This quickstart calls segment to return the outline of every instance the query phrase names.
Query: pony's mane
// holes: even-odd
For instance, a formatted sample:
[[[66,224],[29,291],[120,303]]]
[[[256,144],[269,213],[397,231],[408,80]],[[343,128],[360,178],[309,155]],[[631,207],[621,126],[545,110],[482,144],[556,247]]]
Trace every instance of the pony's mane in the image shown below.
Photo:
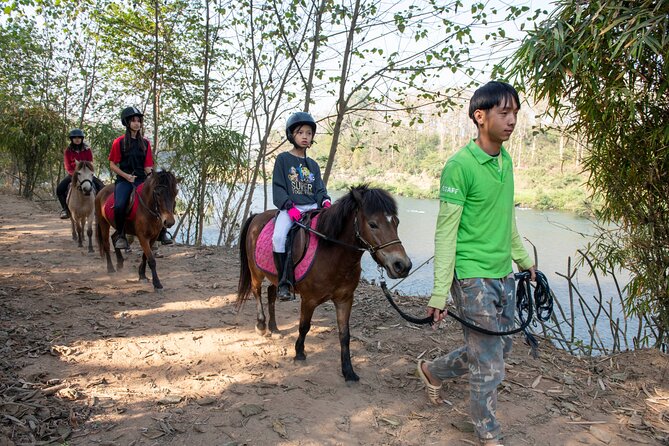
[[[176,188],[177,180],[175,176],[171,172],[167,171],[160,171],[158,172],[153,172],[149,177],[146,182],[152,188],[167,188],[167,190],[171,191]]]
[[[318,222],[317,230],[327,236],[333,238],[338,238],[345,227],[347,222],[355,218],[355,212],[359,208],[363,211],[366,216],[377,213],[397,216],[397,206],[395,201],[389,193],[382,189],[374,188],[370,188],[367,184],[351,187],[348,193],[339,199],[328,209],[321,212]]]

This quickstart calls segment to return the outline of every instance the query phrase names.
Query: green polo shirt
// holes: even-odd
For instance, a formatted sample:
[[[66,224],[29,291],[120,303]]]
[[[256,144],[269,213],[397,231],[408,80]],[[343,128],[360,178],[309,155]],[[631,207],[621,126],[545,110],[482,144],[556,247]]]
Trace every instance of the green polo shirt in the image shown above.
[[[488,155],[473,140],[448,160],[441,174],[440,200],[462,206],[462,213],[457,233],[455,269],[458,278],[503,278],[512,271],[512,258],[511,253],[514,188],[512,161],[507,151],[502,147],[499,155],[495,157]]]

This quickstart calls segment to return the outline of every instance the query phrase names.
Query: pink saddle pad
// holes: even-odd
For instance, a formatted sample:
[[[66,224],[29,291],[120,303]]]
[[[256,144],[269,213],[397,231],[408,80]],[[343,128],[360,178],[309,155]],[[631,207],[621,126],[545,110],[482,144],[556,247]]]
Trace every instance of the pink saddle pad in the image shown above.
[[[274,219],[271,219],[264,227],[261,232],[256,243],[255,256],[256,265],[265,272],[273,275],[277,274],[276,268],[273,257],[272,237],[274,229]],[[306,253],[295,267],[294,274],[296,283],[300,281],[307,275],[314,260],[318,244],[318,238],[313,232],[309,232],[309,241]],[[311,220],[311,228],[315,230],[318,219],[318,215]]]

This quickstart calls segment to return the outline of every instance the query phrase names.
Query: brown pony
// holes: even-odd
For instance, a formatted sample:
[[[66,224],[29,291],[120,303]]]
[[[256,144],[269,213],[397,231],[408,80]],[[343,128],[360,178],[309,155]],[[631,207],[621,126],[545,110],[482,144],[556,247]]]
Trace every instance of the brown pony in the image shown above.
[[[175,222],[174,213],[178,179],[169,171],[162,171],[151,174],[144,183],[140,194],[133,188],[133,200],[139,201],[135,218],[131,220],[126,220],[125,227],[126,234],[135,235],[139,240],[143,253],[142,260],[139,267],[139,279],[146,281],[146,268],[147,260],[152,273],[152,282],[155,289],[163,288],[156,271],[156,262],[151,247],[158,237],[163,227],[172,227]],[[102,189],[96,198],[95,205],[97,220],[97,238],[101,256],[106,256],[107,266],[107,271],[111,273],[115,272],[110,255],[110,227],[114,227],[114,222],[107,219],[103,210],[108,197],[114,193],[114,185],[111,184]],[[120,250],[115,248],[118,270],[122,269],[124,260]]]
[[[83,247],[84,229],[87,223],[88,248],[88,252],[93,252],[92,237],[92,224],[94,217],[95,204],[94,171],[93,164],[89,161],[78,161],[75,168],[70,185],[66,201],[70,213],[70,217],[72,228],[72,236],[73,240],[78,241],[78,247]]]
[[[372,189],[363,184],[352,189],[329,208],[321,211],[316,230],[321,234],[314,261],[304,279],[295,285],[295,291],[301,295],[301,306],[298,338],[295,345],[295,360],[305,360],[304,345],[306,335],[310,329],[312,316],[316,307],[329,300],[335,304],[339,334],[342,373],[346,381],[359,381],[351,363],[349,345],[350,340],[349,323],[354,294],[360,279],[362,254],[367,250],[379,266],[383,267],[391,278],[407,277],[412,265],[397,235],[398,220],[396,203],[388,193],[381,189]],[[237,304],[238,309],[252,292],[256,300],[257,323],[256,330],[262,334],[278,333],[275,316],[275,306],[277,286],[277,276],[264,273],[257,265],[254,256],[258,237],[263,227],[276,213],[275,209],[250,217],[243,226],[240,237],[240,273]],[[266,323],[261,296],[261,286],[265,276],[271,283],[268,288],[269,324]]]

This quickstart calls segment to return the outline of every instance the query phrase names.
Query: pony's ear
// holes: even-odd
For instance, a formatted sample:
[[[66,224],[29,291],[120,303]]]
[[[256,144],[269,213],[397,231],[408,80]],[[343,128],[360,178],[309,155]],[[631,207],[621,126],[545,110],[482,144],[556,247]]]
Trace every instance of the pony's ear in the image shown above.
[[[355,187],[350,190],[351,195],[355,202],[358,207],[362,207],[363,201],[363,193],[364,189],[362,189],[359,187]]]

